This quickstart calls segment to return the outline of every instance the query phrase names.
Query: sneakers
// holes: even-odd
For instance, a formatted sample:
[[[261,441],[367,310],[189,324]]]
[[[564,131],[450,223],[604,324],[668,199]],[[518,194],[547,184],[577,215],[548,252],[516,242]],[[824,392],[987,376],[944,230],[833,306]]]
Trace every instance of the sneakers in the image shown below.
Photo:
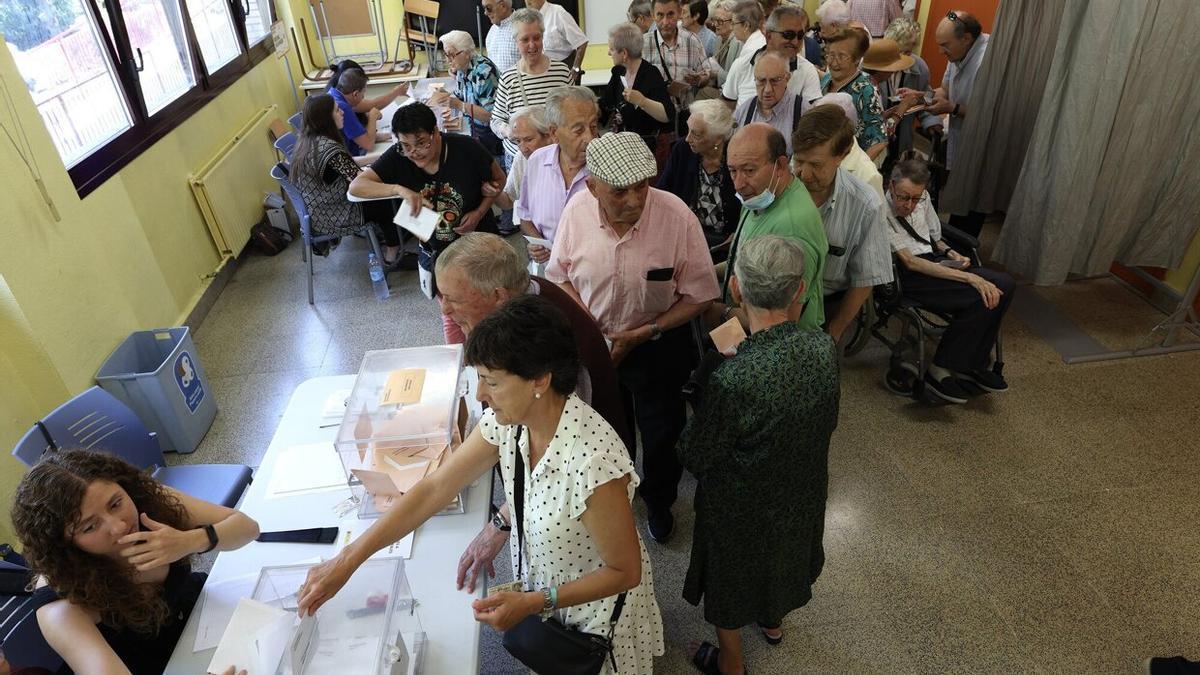
[[[1155,657],[1147,659],[1144,663],[1145,671],[1148,675],[1200,675],[1200,662],[1190,661],[1180,655],[1173,657]]]
[[[966,403],[969,397],[968,393],[958,381],[952,376],[948,376],[939,380],[934,375],[927,373],[925,377],[925,381],[926,389],[936,397],[944,401],[955,404],[962,404]]]
[[[987,392],[996,393],[1004,392],[1008,390],[1008,385],[1002,376],[990,370],[978,370],[967,373],[963,373],[961,376]]]
[[[648,514],[648,530],[650,535],[653,540],[661,544],[665,544],[672,534],[674,526],[674,518],[669,508],[661,510],[651,510]]]

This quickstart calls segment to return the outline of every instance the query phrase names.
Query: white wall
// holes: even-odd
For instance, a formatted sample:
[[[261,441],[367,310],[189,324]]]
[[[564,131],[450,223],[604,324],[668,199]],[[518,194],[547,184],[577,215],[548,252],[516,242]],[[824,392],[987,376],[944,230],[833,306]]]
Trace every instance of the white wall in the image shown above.
[[[627,21],[626,11],[630,0],[580,0],[584,15],[584,29],[591,44],[607,43],[608,30],[615,24]]]

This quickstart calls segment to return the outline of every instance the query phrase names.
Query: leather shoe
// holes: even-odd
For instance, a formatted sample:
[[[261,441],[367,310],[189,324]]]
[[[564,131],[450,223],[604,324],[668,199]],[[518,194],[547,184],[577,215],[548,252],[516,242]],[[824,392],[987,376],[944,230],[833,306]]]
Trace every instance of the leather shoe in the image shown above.
[[[650,511],[648,517],[648,530],[650,535],[653,540],[661,544],[666,543],[673,531],[674,527],[674,518],[669,508],[656,511]]]

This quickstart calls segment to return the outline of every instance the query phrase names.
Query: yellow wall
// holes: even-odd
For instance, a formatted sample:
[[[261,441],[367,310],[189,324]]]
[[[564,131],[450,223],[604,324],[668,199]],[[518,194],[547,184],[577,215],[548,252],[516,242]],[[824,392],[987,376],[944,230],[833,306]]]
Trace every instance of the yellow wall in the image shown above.
[[[0,138],[0,228],[6,243],[0,250],[0,499],[0,541],[13,541],[6,509],[23,469],[7,452],[36,419],[66,398],[91,386],[96,368],[130,331],[180,324],[198,300],[221,261],[185,179],[258,110],[274,102],[285,117],[295,107],[281,62],[271,56],[81,201],[5,45],[0,45],[0,74],[15,105],[16,121],[0,109],[0,123],[14,132],[17,121],[23,127],[62,221],[56,221],[37,191],[27,169],[5,137]]]

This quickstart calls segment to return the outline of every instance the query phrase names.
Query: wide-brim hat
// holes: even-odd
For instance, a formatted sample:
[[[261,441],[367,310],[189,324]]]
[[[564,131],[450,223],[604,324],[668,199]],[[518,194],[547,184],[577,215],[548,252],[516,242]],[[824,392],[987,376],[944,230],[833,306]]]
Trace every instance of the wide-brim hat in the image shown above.
[[[896,72],[906,70],[916,62],[911,55],[902,54],[898,42],[889,38],[878,38],[872,40],[862,62],[862,68],[866,70],[889,72]]]
[[[654,177],[657,172],[656,162],[646,143],[640,135],[632,132],[607,133],[588,143],[586,154],[586,162],[589,173],[600,181],[617,188],[624,188]]]

